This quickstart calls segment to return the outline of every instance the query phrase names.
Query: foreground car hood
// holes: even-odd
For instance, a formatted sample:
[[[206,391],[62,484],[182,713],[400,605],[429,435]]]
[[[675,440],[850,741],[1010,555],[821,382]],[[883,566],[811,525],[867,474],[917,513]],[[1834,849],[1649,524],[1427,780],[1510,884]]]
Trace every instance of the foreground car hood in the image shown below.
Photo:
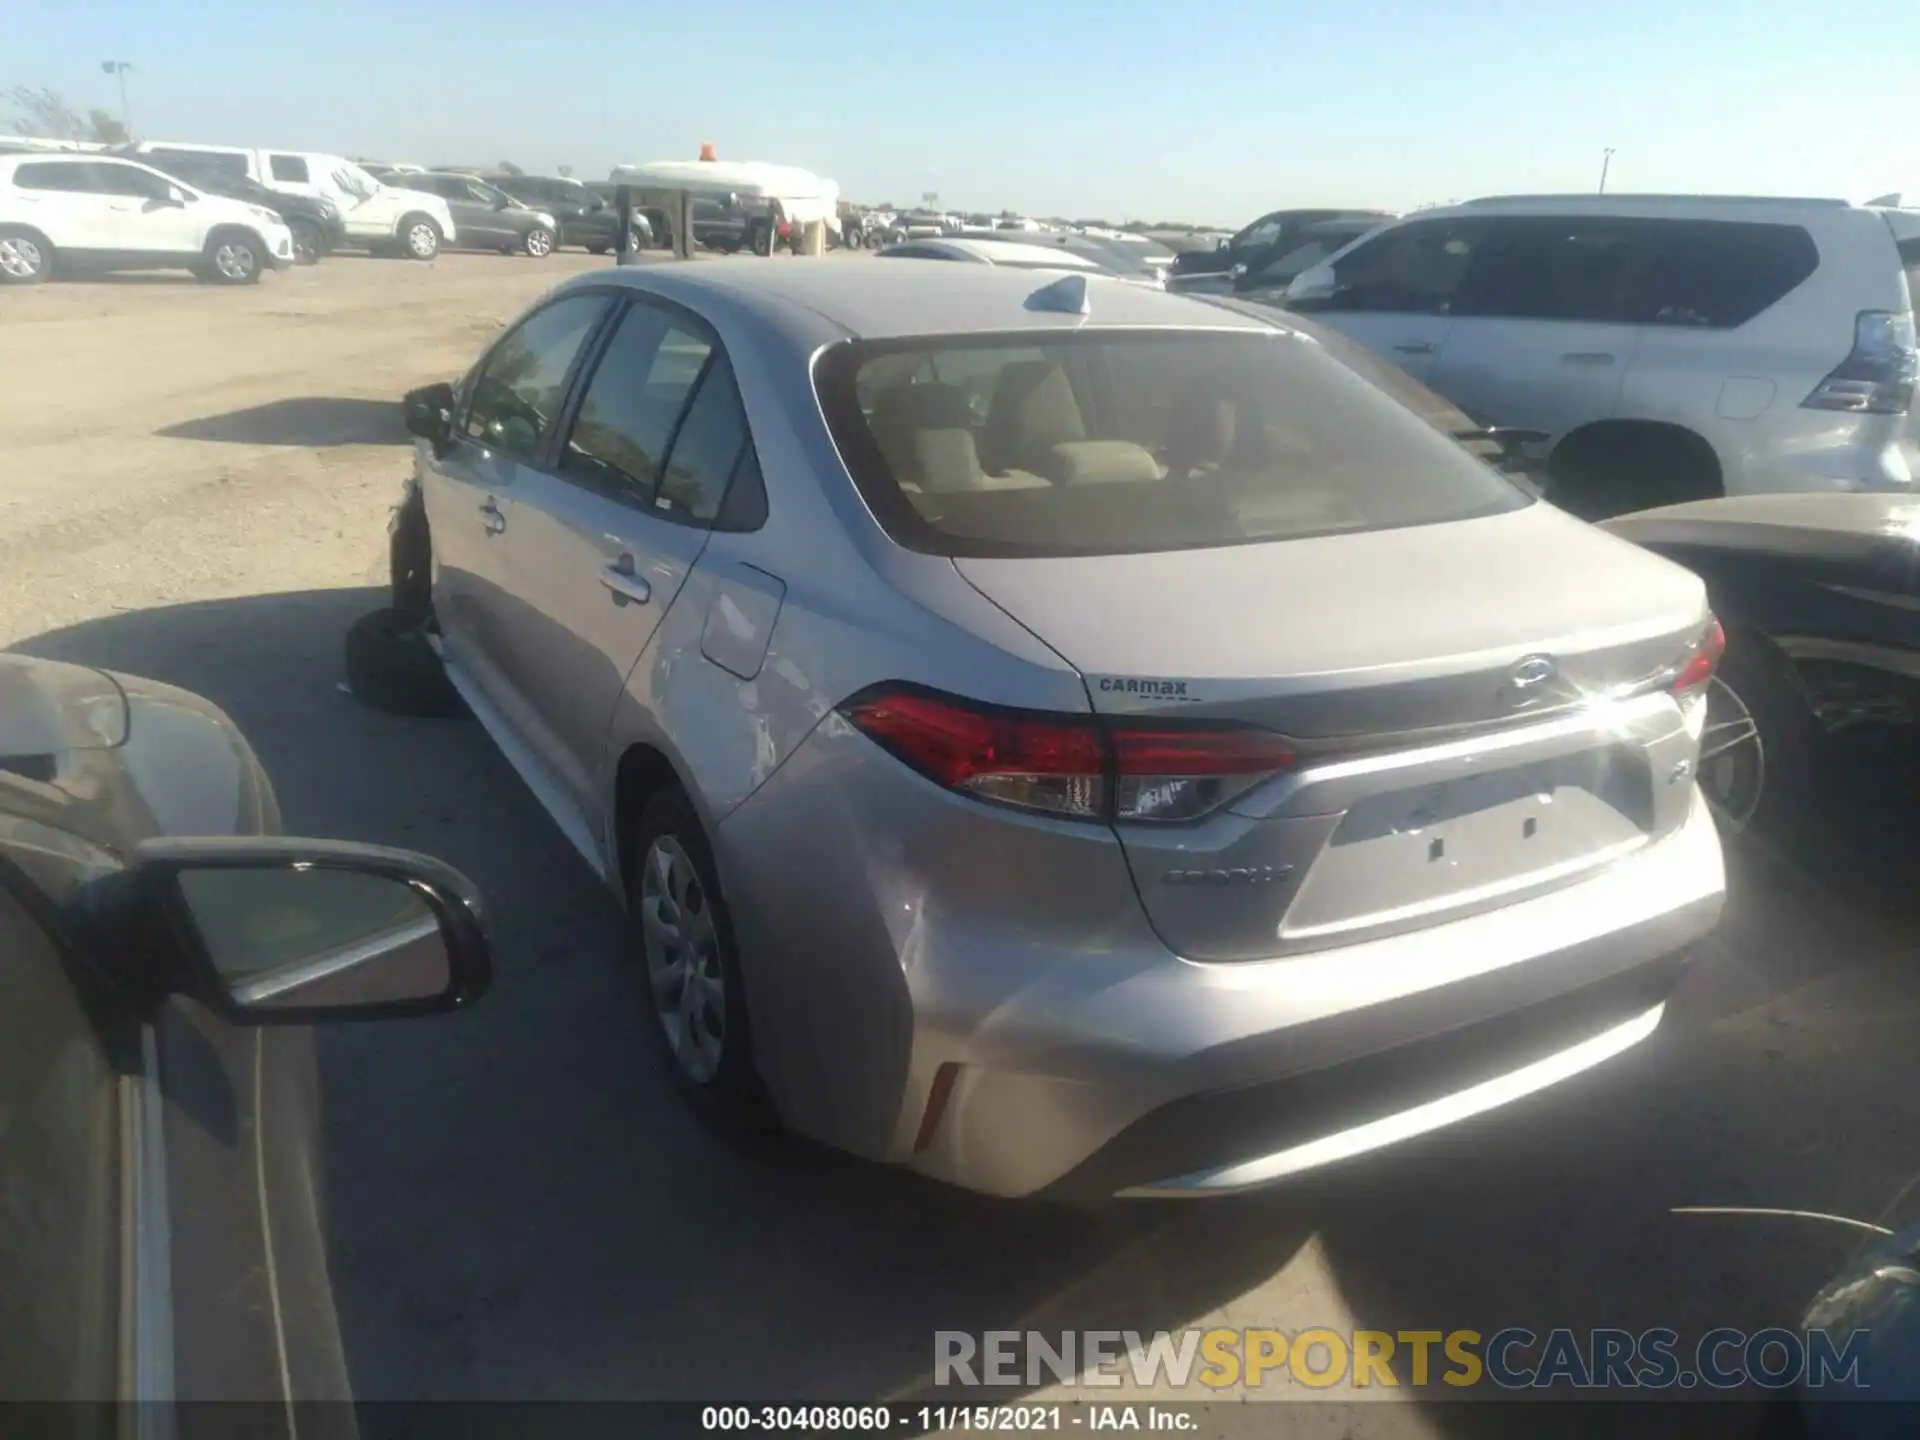
[[[273,791],[250,746],[222,711],[198,695],[153,681],[87,667],[0,653],[0,808],[74,833],[108,849],[123,852],[150,836],[172,834],[211,835],[276,833],[280,823]]]
[[[1878,554],[1891,545],[1920,543],[1920,498],[1892,494],[1858,493],[1854,494],[1768,494],[1691,502],[1630,514],[1605,522],[1605,529],[1640,545],[1742,551],[1843,561]]]
[[[1055,649],[1086,676],[1096,709],[1167,709],[1177,705],[1245,712],[1248,699],[1380,687],[1509,668],[1529,654],[1609,656],[1581,682],[1608,685],[1646,675],[1648,658],[1695,635],[1707,614],[1704,586],[1689,572],[1541,503],[1498,516],[1446,524],[1192,551],[1036,560],[963,558],[954,562],[964,577]]]

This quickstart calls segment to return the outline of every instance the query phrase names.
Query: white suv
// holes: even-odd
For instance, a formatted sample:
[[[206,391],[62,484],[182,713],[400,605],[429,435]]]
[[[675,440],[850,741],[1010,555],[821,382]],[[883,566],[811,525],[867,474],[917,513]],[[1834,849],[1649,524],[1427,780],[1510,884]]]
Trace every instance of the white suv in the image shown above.
[[[1589,519],[1679,500],[1761,492],[1910,489],[1916,480],[1914,288],[1920,288],[1920,212],[1858,207],[1839,201],[1733,197],[1553,196],[1491,199],[1418,213],[1360,239],[1292,281],[1284,303],[1369,345],[1484,422],[1521,432],[1548,467],[1552,499]]]
[[[218,284],[254,283],[263,271],[293,264],[292,235],[277,213],[254,205],[207,194],[144,165],[98,155],[0,154],[0,283],[34,284],[54,270],[184,268]]]
[[[414,260],[429,261],[457,237],[454,220],[446,200],[435,194],[385,184],[357,163],[334,154],[162,141],[142,141],[137,148],[164,163],[170,161],[212,165],[251,178],[267,187],[328,200],[340,209],[349,242],[377,253],[397,254]]]

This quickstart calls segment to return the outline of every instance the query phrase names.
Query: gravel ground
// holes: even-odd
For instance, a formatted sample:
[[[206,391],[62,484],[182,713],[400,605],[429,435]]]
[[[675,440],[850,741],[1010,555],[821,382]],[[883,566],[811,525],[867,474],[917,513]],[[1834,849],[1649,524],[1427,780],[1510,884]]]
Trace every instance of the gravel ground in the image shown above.
[[[1883,882],[1843,856],[1817,867],[1749,845],[1733,856],[1731,908],[1650,1042],[1607,1068],[1504,1112],[1264,1197],[1218,1204],[1077,1214],[983,1201],[790,1144],[746,1151],[714,1140],[684,1115],[645,1046],[613,908],[475,726],[378,716],[337,691],[340,634],[381,596],[384,516],[407,466],[394,399],[409,386],[459,373],[499,323],[562,276],[607,262],[568,255],[543,262],[463,255],[423,266],[345,258],[231,291],[164,277],[0,293],[0,443],[9,461],[0,495],[0,644],[154,675],[212,696],[246,728],[278,785],[290,831],[408,845],[448,857],[482,883],[498,916],[501,972],[494,993],[470,1015],[412,1025],[344,1028],[324,1035],[326,1182],[336,1288],[356,1387],[369,1398],[857,1398],[922,1391],[937,1329],[1321,1325],[1403,1329],[1790,1325],[1854,1238],[1816,1223],[1672,1216],[1685,1203],[1789,1206],[1867,1218],[1913,1217],[1902,1195],[1920,1149],[1920,1055],[1910,863]],[[1439,1394],[1422,1404],[1277,1412],[1263,1433],[1478,1435],[1494,1421]],[[1751,1433],[1769,1418],[1725,1407],[1689,1419],[1690,1434]],[[1530,1411],[1515,1433],[1566,1433],[1567,1412]]]

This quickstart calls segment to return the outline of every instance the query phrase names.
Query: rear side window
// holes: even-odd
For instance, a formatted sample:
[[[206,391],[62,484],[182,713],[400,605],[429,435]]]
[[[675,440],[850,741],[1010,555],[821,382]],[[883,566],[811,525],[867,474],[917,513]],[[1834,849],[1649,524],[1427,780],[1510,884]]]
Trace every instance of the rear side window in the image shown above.
[[[534,462],[554,428],[574,359],[604,310],[606,299],[598,295],[579,295],[559,300],[532,315],[495,346],[476,376],[464,421],[464,433],[472,440],[525,462]]]
[[[1778,302],[1812,275],[1819,264],[1818,250],[1806,230],[1792,225],[1709,221],[1639,221],[1646,253],[1644,265],[1634,284],[1631,315],[1641,323],[1698,328],[1729,328],[1743,324]]]
[[[658,489],[656,507],[675,517],[702,523],[714,522],[747,441],[746,419],[738,389],[726,356],[716,352],[709,360],[702,379],[679,424]]]
[[[830,428],[859,490],[890,535],[907,548],[944,555],[1027,557],[1135,553],[1222,546],[1455,521],[1515,509],[1530,503],[1523,494],[1302,335],[1085,331],[1038,337],[971,336],[844,344],[823,354],[815,378]]]
[[[305,183],[309,181],[309,170],[307,161],[301,156],[274,154],[269,159],[271,176],[275,180],[284,182]]]
[[[88,173],[91,167],[82,163],[24,163],[15,169],[13,181],[16,188],[46,191],[84,192],[90,189]]]

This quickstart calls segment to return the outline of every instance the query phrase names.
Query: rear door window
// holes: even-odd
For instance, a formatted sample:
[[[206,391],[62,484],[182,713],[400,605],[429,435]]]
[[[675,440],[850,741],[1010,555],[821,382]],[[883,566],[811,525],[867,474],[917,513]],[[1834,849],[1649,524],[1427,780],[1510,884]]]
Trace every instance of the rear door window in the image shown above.
[[[689,321],[647,304],[635,304],[627,310],[588,383],[558,465],[560,475],[651,510],[660,496],[662,463],[716,343]]]
[[[298,183],[307,183],[310,177],[308,164],[305,158],[297,155],[272,154],[269,158],[270,171],[272,179],[283,182]]]
[[[573,365],[584,342],[601,317],[608,302],[604,295],[588,294],[565,297],[534,313],[494,347],[475,377],[462,426],[467,438],[527,463],[534,463],[554,430]]]
[[[1165,551],[1447,522],[1521,508],[1528,497],[1302,334],[1083,330],[1040,338],[975,336],[850,343],[826,351],[815,373],[823,409],[855,484],[890,536],[910,549],[955,556],[1044,556]]]
[[[1608,217],[1575,218],[1519,217],[1491,221],[1474,250],[1454,313],[1472,316],[1624,323],[1633,320],[1635,285],[1646,266],[1649,247],[1639,222]]]

